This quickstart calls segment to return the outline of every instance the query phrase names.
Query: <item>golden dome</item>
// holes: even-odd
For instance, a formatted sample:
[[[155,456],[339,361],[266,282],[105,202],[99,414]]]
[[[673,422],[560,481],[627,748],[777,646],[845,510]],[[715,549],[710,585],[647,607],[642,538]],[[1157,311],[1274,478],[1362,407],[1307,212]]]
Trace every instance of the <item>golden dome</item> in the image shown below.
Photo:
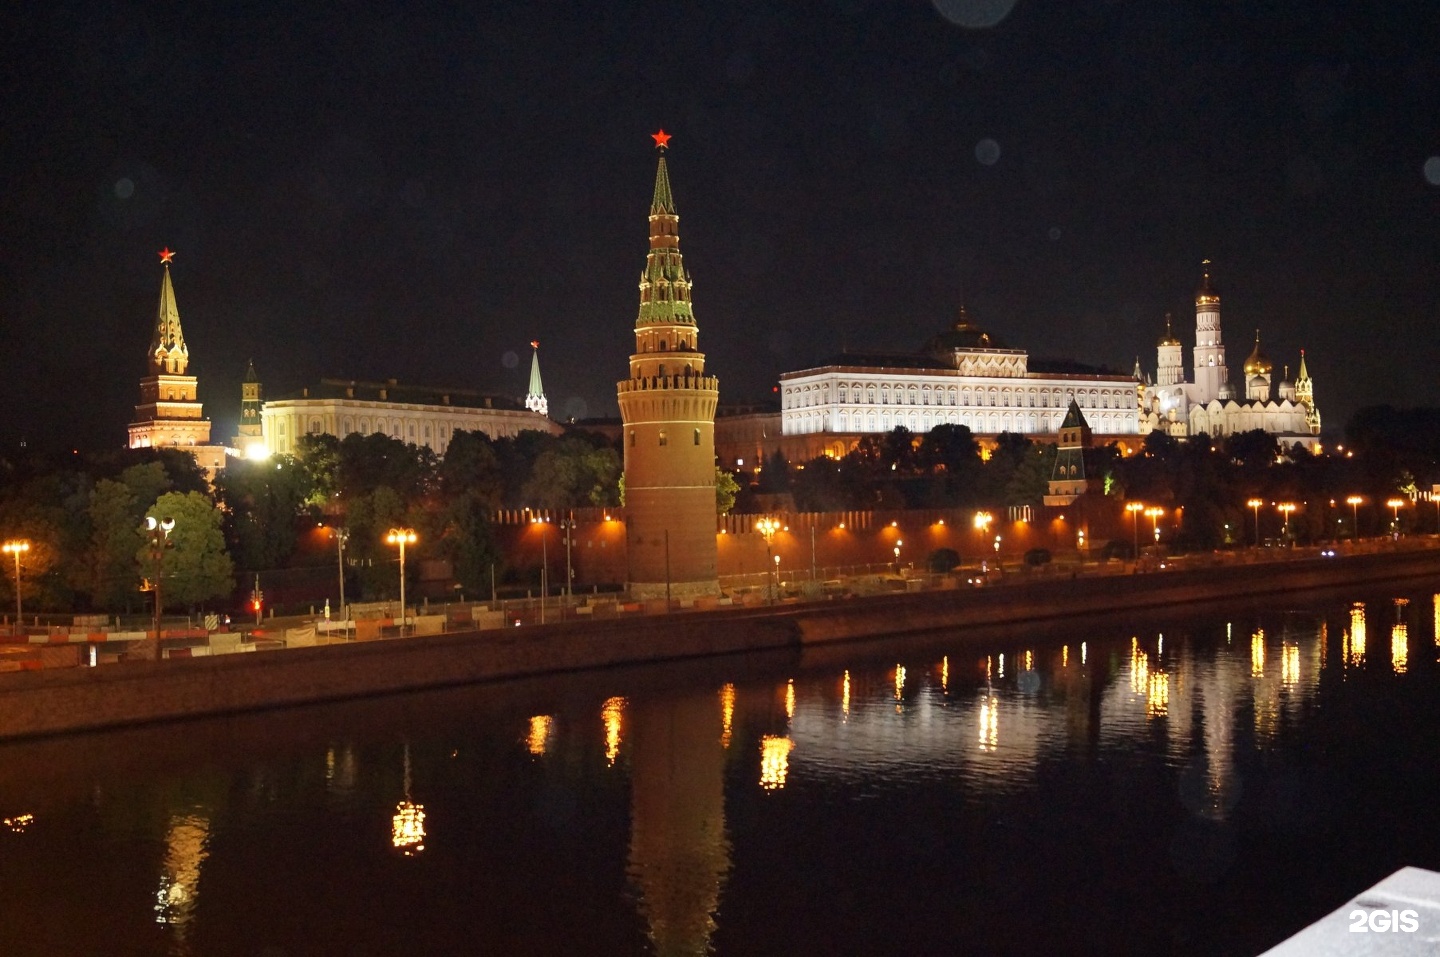
[[[1166,329],[1165,334],[1157,341],[1157,346],[1162,347],[1178,347],[1182,345],[1180,341],[1173,334],[1171,326],[1172,324],[1172,316],[1168,312],[1165,317],[1166,323]]]
[[[1273,364],[1261,351],[1259,331],[1257,329],[1255,345],[1250,355],[1244,363],[1244,374],[1247,378],[1257,375],[1269,376],[1273,370]]]

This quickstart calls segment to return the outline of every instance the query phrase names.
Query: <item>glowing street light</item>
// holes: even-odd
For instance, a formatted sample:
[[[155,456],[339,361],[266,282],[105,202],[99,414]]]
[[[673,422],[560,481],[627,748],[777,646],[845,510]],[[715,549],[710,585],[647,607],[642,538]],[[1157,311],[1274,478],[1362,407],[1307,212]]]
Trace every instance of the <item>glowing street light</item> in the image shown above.
[[[1258,498],[1251,498],[1246,503],[1248,507],[1251,507],[1254,512],[1255,542],[1256,547],[1260,545],[1258,512],[1260,507],[1264,504],[1263,500]]]
[[[170,517],[158,519],[152,516],[147,516],[146,521],[147,536],[151,551],[151,556],[155,563],[155,576],[153,587],[155,600],[154,613],[154,630],[156,642],[156,655],[159,656],[160,629],[162,606],[162,593],[163,559],[165,551],[175,547],[169,536],[175,525],[174,519]]]
[[[1136,501],[1127,503],[1124,509],[1132,515],[1132,533],[1134,541],[1133,543],[1135,555],[1138,556],[1138,515],[1145,510],[1145,503]]]
[[[4,543],[0,548],[4,553],[13,554],[15,567],[16,619],[17,634],[22,625],[21,574],[21,554],[30,550],[31,546],[28,540],[13,540]]]
[[[984,511],[980,511],[975,514],[973,521],[974,528],[983,534],[987,533],[993,518],[989,512]]]
[[[1289,527],[1291,514],[1296,510],[1297,506],[1293,503],[1288,502],[1284,502],[1277,505],[1277,510],[1284,515],[1284,523],[1282,535],[1287,541],[1290,539],[1290,532]]]
[[[1359,539],[1358,528],[1358,505],[1364,501],[1363,497],[1359,495],[1351,495],[1346,498],[1346,503],[1352,505],[1352,531],[1353,537],[1357,540]]]
[[[1152,519],[1152,532],[1154,540],[1158,545],[1160,534],[1158,528],[1158,518],[1164,514],[1165,510],[1160,507],[1149,507],[1144,510],[1144,514]]]
[[[772,563],[778,565],[778,556],[773,556],[772,545],[773,536],[783,525],[777,520],[768,516],[757,521],[756,528],[764,538],[767,549],[767,568]],[[775,590],[774,579],[770,580],[770,599],[772,603],[775,599]],[[778,575],[778,566],[775,573]]]
[[[398,545],[399,551],[400,609],[400,636],[404,638],[406,618],[405,587],[405,552],[407,544],[414,544],[417,540],[417,536],[414,530],[410,528],[391,528],[387,534],[386,543],[392,545]]]
[[[895,565],[896,573],[900,574],[900,558],[901,548],[903,545],[903,541],[897,540],[893,550],[895,558]]]
[[[1392,498],[1386,501],[1387,507],[1391,507],[1393,512],[1392,521],[1392,528],[1394,532],[1398,534],[1399,529],[1398,518],[1398,510],[1406,504],[1406,500],[1401,498]]]

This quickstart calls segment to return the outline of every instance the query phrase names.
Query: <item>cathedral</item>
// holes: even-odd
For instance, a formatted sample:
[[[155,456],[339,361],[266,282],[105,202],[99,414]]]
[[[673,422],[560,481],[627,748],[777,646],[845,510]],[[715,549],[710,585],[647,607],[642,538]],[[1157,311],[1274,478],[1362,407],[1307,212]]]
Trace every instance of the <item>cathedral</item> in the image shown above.
[[[1153,380],[1144,375],[1137,360],[1134,374],[1138,383],[1139,431],[1143,433],[1159,430],[1178,438],[1205,433],[1213,438],[1257,429],[1273,434],[1283,447],[1299,445],[1312,450],[1319,444],[1320,416],[1302,349],[1294,381],[1290,380],[1288,366],[1276,382],[1274,364],[1262,351],[1258,329],[1253,349],[1243,366],[1243,381],[1237,389],[1229,380],[1221,327],[1221,299],[1210,274],[1210,262],[1206,259],[1200,285],[1196,293],[1196,329],[1192,378],[1185,381],[1182,343],[1173,333],[1170,316],[1166,320],[1166,331],[1157,344],[1157,370]]]

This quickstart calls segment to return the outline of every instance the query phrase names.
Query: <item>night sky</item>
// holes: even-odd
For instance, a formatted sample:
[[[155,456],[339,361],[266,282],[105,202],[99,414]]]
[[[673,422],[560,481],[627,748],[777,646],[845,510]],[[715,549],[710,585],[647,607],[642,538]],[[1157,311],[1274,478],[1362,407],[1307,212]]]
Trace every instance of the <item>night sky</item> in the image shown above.
[[[172,275],[195,374],[218,440],[234,434],[244,362],[252,357],[272,398],[326,377],[381,378],[523,396],[535,338],[553,415],[617,416],[614,381],[627,374],[656,158],[649,134],[663,126],[703,351],[728,403],[767,397],[780,374],[848,348],[911,350],[950,322],[962,298],[979,324],[1029,354],[1153,371],[1165,311],[1174,311],[1189,365],[1200,260],[1214,259],[1231,375],[1236,379],[1258,324],[1277,371],[1305,348],[1328,431],[1368,403],[1440,404],[1440,315],[1440,3],[1300,0],[1019,0],[996,26],[965,27],[1006,0],[622,2],[291,4],[24,3],[10,9],[0,43],[0,295],[5,445],[120,447],[137,398],[160,285],[159,248],[177,249]]]

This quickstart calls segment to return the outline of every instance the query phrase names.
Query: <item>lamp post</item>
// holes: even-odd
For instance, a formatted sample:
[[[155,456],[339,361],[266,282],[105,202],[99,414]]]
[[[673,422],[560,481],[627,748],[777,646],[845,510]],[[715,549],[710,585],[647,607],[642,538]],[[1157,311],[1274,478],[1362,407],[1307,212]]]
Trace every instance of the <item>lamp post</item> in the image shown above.
[[[1152,532],[1155,543],[1158,544],[1160,538],[1160,534],[1158,528],[1158,518],[1163,515],[1165,510],[1160,507],[1150,507],[1145,509],[1144,514],[1152,519]]]
[[[1386,503],[1387,507],[1392,507],[1392,531],[1397,537],[1399,532],[1398,513],[1399,508],[1406,504],[1405,500],[1401,498],[1391,498]]]
[[[993,519],[992,515],[986,511],[977,511],[974,516],[973,521],[973,526],[979,534],[981,541],[982,556],[985,540],[988,536],[988,529]],[[981,565],[985,564],[982,558]]]
[[[22,625],[21,574],[21,554],[29,551],[31,546],[28,540],[13,540],[4,543],[2,552],[14,555],[15,575],[16,607],[16,634],[20,633]]]
[[[163,559],[165,551],[174,547],[174,543],[168,538],[175,525],[174,519],[169,517],[158,519],[152,516],[147,516],[146,521],[147,534],[153,560],[155,564],[155,576],[153,584],[154,598],[154,631],[156,642],[156,654],[159,655],[160,625],[162,606],[162,593]]]
[[[1132,530],[1134,557],[1138,557],[1138,515],[1145,510],[1145,503],[1136,501],[1127,503],[1124,509],[1132,515]]]
[[[781,525],[779,521],[768,516],[757,521],[756,528],[764,538],[767,549],[767,578],[769,578],[769,565],[778,562],[772,551],[772,540],[775,533],[780,529]],[[773,578],[770,582],[770,599],[773,604],[775,593]]]
[[[348,530],[338,528],[333,530],[337,545],[337,558],[339,578],[339,613],[342,621],[348,621],[346,614],[344,548],[348,538]]]
[[[1247,506],[1252,508],[1254,515],[1255,538],[1254,545],[1258,548],[1260,543],[1259,530],[1258,510],[1264,504],[1263,500],[1256,498],[1252,498],[1247,501]]]
[[[576,526],[576,522],[573,516],[573,510],[571,510],[566,517],[559,522],[559,526],[562,530],[566,549],[566,578],[564,592],[567,602],[573,596],[572,587],[573,573],[571,561],[571,550],[573,538],[573,530]]]
[[[1296,510],[1297,506],[1293,503],[1288,502],[1284,502],[1277,505],[1277,510],[1284,515],[1284,523],[1282,535],[1288,543],[1290,539],[1290,533],[1289,526],[1291,514]]]
[[[900,574],[900,555],[903,544],[903,540],[897,540],[893,550],[895,558],[895,570],[897,575]]]
[[[1352,505],[1352,535],[1354,539],[1358,541],[1359,537],[1358,528],[1358,505],[1364,501],[1363,497],[1359,495],[1351,495],[1346,498],[1346,503]]]
[[[405,589],[405,556],[407,544],[414,544],[417,540],[417,536],[414,530],[410,528],[391,528],[388,533],[386,539],[387,544],[398,545],[399,551],[400,618],[399,633],[402,638],[405,634],[406,612]]]

